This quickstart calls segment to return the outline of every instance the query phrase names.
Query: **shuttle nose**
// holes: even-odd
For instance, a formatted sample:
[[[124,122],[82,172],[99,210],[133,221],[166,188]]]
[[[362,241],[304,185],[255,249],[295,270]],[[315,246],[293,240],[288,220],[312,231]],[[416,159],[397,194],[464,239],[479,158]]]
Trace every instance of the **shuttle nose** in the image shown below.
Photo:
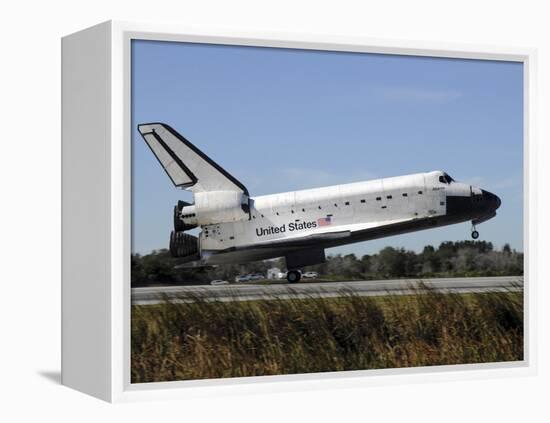
[[[500,207],[501,203],[501,202],[500,198],[496,195],[490,192],[483,190],[482,189],[483,200],[484,198],[486,204],[494,211],[498,209]]]

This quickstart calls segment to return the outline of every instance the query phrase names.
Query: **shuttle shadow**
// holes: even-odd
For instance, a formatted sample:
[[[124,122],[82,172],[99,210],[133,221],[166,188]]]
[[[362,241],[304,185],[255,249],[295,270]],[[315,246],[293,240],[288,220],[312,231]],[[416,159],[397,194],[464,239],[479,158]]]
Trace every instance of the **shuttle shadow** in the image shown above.
[[[38,371],[37,374],[53,383],[57,384],[61,384],[61,371],[57,370],[51,371],[45,371],[41,370],[43,371]]]

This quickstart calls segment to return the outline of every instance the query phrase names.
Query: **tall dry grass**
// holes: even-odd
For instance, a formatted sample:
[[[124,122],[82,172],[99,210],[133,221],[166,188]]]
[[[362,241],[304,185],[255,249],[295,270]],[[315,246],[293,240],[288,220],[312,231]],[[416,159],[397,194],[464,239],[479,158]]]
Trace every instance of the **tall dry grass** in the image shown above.
[[[361,297],[350,292],[338,298],[276,299],[240,302],[207,301],[199,296],[185,299],[191,302],[132,307],[131,374],[133,383],[145,382],[335,371],[523,360],[523,293],[517,292],[474,294],[443,294],[430,289],[421,295],[374,297]]]

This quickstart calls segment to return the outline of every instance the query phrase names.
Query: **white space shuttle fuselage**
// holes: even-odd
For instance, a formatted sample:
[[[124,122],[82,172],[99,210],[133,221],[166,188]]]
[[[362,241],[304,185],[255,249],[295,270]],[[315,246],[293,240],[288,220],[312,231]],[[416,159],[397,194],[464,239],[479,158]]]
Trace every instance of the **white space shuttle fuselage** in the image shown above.
[[[174,211],[174,231],[171,236],[170,249],[173,255],[184,259],[189,267],[231,263],[239,263],[285,256],[290,271],[325,260],[324,250],[331,247],[472,220],[473,225],[494,217],[501,200],[495,195],[473,186],[455,181],[442,171],[436,171],[255,197],[251,197],[244,186],[167,125],[156,123],[138,126],[140,132],[175,185],[188,189],[194,193],[194,204],[180,202]],[[198,239],[186,233],[189,228],[201,227]],[[477,239],[475,227],[472,236]]]

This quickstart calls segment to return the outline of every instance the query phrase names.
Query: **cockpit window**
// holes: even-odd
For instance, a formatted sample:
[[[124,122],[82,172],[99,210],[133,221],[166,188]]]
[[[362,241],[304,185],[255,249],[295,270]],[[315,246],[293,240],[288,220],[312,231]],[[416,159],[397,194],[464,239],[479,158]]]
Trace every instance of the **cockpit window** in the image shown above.
[[[455,180],[446,173],[445,173],[439,177],[439,181],[442,183],[446,184],[450,184],[451,183]]]

